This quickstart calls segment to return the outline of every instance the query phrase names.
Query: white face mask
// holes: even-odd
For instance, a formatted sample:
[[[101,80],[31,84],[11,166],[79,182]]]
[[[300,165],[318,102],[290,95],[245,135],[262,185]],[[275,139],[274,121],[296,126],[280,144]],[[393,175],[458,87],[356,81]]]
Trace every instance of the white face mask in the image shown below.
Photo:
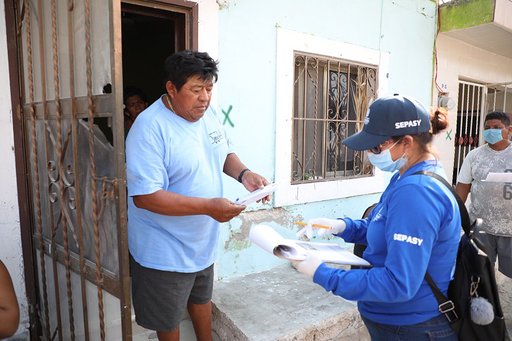
[[[389,148],[385,150],[378,154],[368,153],[368,158],[370,162],[376,167],[382,170],[382,171],[393,172],[400,169],[407,163],[407,158],[406,160],[405,154],[401,157],[395,161],[393,161],[391,155],[390,150],[400,141],[397,141]]]

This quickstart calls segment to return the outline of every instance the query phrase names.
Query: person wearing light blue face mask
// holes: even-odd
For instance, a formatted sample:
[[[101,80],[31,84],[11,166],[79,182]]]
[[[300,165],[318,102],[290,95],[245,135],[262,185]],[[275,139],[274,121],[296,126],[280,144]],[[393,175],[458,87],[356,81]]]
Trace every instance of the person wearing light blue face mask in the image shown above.
[[[484,124],[483,139],[487,143],[472,150],[466,155],[458,175],[456,191],[464,202],[470,194],[469,213],[472,219],[481,218],[483,222],[479,227],[478,239],[483,243],[490,259],[493,263],[498,259],[499,271],[512,279],[512,182],[489,182],[485,181],[489,173],[507,173],[512,172],[512,142],[508,140],[512,132],[510,116],[503,112],[492,112],[486,115]]]
[[[499,129],[493,128],[488,128],[490,129],[485,129],[483,132],[483,137],[485,142],[486,142],[490,145],[494,145],[503,140],[504,140],[503,135],[504,130],[503,128]]]
[[[368,159],[375,167],[387,172],[395,172],[377,204],[368,217],[364,219],[339,218],[335,219],[321,217],[307,220],[307,226],[302,230],[305,235],[335,235],[348,242],[367,245],[362,257],[373,265],[370,269],[345,270],[330,267],[313,256],[293,263],[297,270],[311,278],[325,289],[348,300],[358,301],[358,309],[373,340],[410,339],[430,339],[434,335],[442,335],[443,341],[458,340],[445,316],[439,312],[437,301],[431,289],[424,279],[427,270],[446,295],[454,266],[461,230],[460,216],[456,200],[445,185],[432,177],[414,174],[420,171],[430,171],[446,177],[443,168],[437,160],[431,144],[434,135],[448,127],[447,111],[440,109],[430,114],[420,102],[413,98],[396,95],[377,99],[370,105],[362,130],[343,141],[346,146],[357,151],[367,151]],[[323,225],[323,229],[314,229],[319,225]]]
[[[397,145],[401,140],[397,140],[399,141],[394,142],[391,147],[387,149],[382,152],[372,152],[368,153],[368,159],[371,164],[376,167],[383,171],[392,172],[399,170],[407,163],[407,159],[404,155],[396,160],[393,160],[391,154],[391,149]]]

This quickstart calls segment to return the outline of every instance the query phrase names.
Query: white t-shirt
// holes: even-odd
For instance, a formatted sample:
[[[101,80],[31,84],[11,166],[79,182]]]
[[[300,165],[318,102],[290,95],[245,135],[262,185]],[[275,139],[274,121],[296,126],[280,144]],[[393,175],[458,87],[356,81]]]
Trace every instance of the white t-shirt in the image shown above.
[[[212,198],[223,196],[222,176],[223,168],[227,156],[231,151],[230,143],[219,120],[210,107],[198,122],[189,122],[166,108],[160,98],[137,117],[127,137],[126,148],[128,199],[128,239],[130,253],[137,262],[146,267],[161,270],[183,272],[197,272],[211,265],[215,260],[220,224],[208,215],[174,216],[161,215],[136,207],[133,202],[133,196],[151,194],[159,190],[164,190],[192,197]]]
[[[483,181],[489,172],[512,172],[512,144],[502,151],[495,151],[486,144],[469,152],[465,158],[459,173],[457,181],[464,184],[471,184],[471,203],[469,209],[471,219],[481,218],[483,222],[481,229],[493,235],[506,236],[512,236],[512,183],[507,183],[487,182]]]

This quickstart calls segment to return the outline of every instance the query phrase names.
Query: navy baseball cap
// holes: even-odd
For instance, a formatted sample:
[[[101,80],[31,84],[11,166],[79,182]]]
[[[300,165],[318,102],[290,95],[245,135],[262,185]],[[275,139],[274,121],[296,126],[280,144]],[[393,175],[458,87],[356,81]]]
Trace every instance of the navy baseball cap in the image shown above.
[[[415,135],[430,131],[430,116],[427,110],[420,102],[413,98],[397,95],[379,98],[372,103],[369,108],[365,119],[363,129],[359,132],[343,140],[342,143],[351,149],[356,150],[366,150],[377,146],[394,136]]]

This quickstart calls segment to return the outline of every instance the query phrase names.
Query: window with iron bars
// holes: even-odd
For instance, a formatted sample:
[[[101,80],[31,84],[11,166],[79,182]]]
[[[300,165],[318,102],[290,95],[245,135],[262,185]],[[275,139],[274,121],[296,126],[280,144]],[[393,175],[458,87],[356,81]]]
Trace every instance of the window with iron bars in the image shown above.
[[[292,149],[292,184],[328,181],[369,176],[373,176],[373,168],[367,160],[365,151],[353,151],[342,144],[342,140],[362,129],[369,104],[377,95],[377,77],[378,71],[376,67],[351,63],[340,60],[301,53],[295,53],[293,130]]]

